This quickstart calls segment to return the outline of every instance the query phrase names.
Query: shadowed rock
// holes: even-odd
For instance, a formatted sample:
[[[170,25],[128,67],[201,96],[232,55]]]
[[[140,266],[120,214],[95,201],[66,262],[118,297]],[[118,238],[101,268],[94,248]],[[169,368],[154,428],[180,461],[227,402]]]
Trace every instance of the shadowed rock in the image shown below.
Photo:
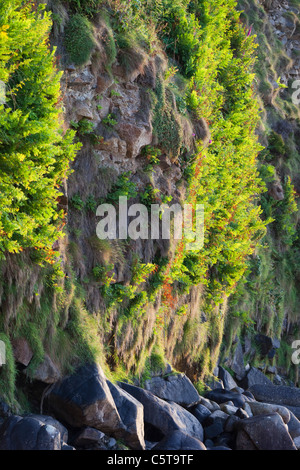
[[[252,393],[256,400],[263,402],[276,404],[281,405],[288,405],[296,407],[300,407],[300,389],[294,387],[275,385],[271,384],[269,385],[254,384],[248,389]]]
[[[184,374],[178,374],[176,375],[172,375],[165,377],[155,377],[145,382],[145,389],[151,392],[158,397],[168,401],[172,401],[180,405],[187,407],[197,404],[201,398],[199,394],[188,377]]]
[[[247,419],[241,420],[237,423],[235,427],[237,431],[236,446],[236,450],[297,450],[290,435],[289,434],[285,425],[281,417],[278,413],[273,413],[271,414],[255,416]]]
[[[105,433],[112,434],[121,431],[124,427],[103,373],[99,365],[95,364],[88,364],[80,368],[72,375],[65,377],[61,382],[57,383],[51,391],[48,398],[49,406],[57,417],[63,421],[74,427],[89,426],[100,430]]]
[[[204,444],[200,440],[190,436],[186,434],[181,431],[173,431],[155,446],[154,446],[152,450],[207,450]]]
[[[67,437],[65,428],[50,417],[36,415],[28,416],[23,418],[15,415],[8,418],[3,424],[0,429],[0,450],[61,450],[63,447],[73,449],[65,444],[63,437]],[[60,429],[64,432],[61,434]]]
[[[174,402],[168,403],[157,397],[150,392],[135,386],[124,383],[119,383],[119,386],[143,404],[144,408],[144,418],[145,424],[157,430],[165,436],[169,434],[173,431],[179,430],[202,441],[203,439],[203,429],[199,421],[189,412]]]
[[[108,385],[125,429],[120,432],[119,436],[124,438],[127,445],[134,449],[145,449],[144,432],[144,414],[143,405],[123,389],[107,380]]]

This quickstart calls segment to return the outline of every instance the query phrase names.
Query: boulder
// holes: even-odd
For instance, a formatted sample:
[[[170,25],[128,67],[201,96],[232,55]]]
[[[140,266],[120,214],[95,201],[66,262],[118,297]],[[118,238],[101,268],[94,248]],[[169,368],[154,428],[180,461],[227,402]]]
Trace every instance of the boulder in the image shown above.
[[[191,436],[203,441],[203,430],[202,426],[195,416],[177,404],[173,402],[168,403],[157,397],[150,392],[141,388],[121,382],[119,385],[122,389],[126,391],[141,403],[144,407],[144,421],[147,428],[152,431],[153,436],[161,434],[163,438],[173,431],[179,430]],[[153,440],[153,437],[147,440]]]
[[[242,385],[245,389],[249,389],[252,385],[257,384],[268,385],[272,385],[272,382],[260,371],[256,368],[251,366],[247,374],[243,379],[241,383]]]
[[[218,404],[212,400],[210,400],[206,398],[201,396],[201,404],[205,406],[208,410],[212,412],[220,408],[219,404]]]
[[[210,416],[211,412],[207,407],[201,404],[198,404],[196,407],[191,410],[194,415],[198,420],[201,424],[202,424],[205,419],[209,416]]]
[[[13,415],[6,419],[0,429],[0,450],[60,450],[67,445],[64,441],[56,421],[50,418],[47,420],[44,416],[40,417],[37,415],[24,417]],[[54,426],[51,424],[57,424]]]
[[[57,429],[59,431],[61,438],[62,442],[68,443],[68,431],[66,427],[61,423],[59,421],[52,417],[47,415],[34,414],[30,414],[26,416],[33,419],[34,419],[40,422],[41,426],[44,425],[50,425]]]
[[[300,406],[297,406],[285,405],[288,410],[295,415],[298,420],[300,420]]]
[[[145,449],[144,432],[144,412],[143,405],[123,389],[107,380],[107,383],[115,403],[125,429],[120,432],[119,436],[124,438],[125,443],[130,447],[137,450]]]
[[[238,408],[236,412],[233,414],[240,419],[244,419],[249,418],[249,415],[246,410],[242,408]],[[251,411],[251,415],[252,417],[252,413]]]
[[[229,415],[227,419],[224,426],[224,431],[229,433],[233,433],[235,429],[236,424],[240,419],[238,416],[234,415]]]
[[[73,440],[73,445],[77,448],[89,449],[106,450],[107,448],[105,444],[103,443],[103,439],[107,436],[103,433],[95,428],[87,427],[79,431]]]
[[[225,369],[223,367],[219,366],[218,371],[218,376],[220,380],[222,380],[223,385],[226,390],[231,390],[237,387],[237,385],[235,381],[229,372]]]
[[[216,377],[213,377],[207,381],[206,384],[207,387],[212,390],[219,389],[224,389],[224,386],[223,381]]]
[[[287,425],[289,433],[293,439],[300,436],[300,422],[294,414],[289,410],[290,412],[290,419]]]
[[[244,411],[248,414],[248,418],[249,417],[253,416],[253,414],[249,404],[250,403],[246,401],[243,410],[244,408]]]
[[[172,432],[164,438],[156,445],[151,450],[169,450],[167,451],[174,450],[207,450],[204,444],[198,439],[178,430]]]
[[[278,339],[274,339],[268,336],[261,334],[257,334],[254,339],[259,348],[260,352],[262,356],[267,356],[271,358],[274,356],[274,351],[279,348],[280,348],[280,342]]]
[[[27,367],[29,364],[33,356],[33,353],[31,348],[29,345],[28,341],[24,338],[21,338],[23,337],[12,340],[13,353],[15,361],[18,363],[23,365]]]
[[[165,400],[174,402],[180,405],[185,407],[189,407],[198,403],[201,398],[199,394],[188,377],[184,374],[177,374],[175,375],[170,375],[166,377],[154,377],[149,380],[145,381],[145,389],[151,392],[160,398]]]
[[[29,373],[32,379],[40,381],[47,384],[53,384],[60,380],[61,376],[61,372],[48,355],[45,355],[43,362],[37,367],[33,373],[33,374]]]
[[[244,358],[243,349],[241,344],[239,340],[236,346],[232,360],[230,364],[230,367],[235,374],[236,377],[238,381],[243,379],[246,373],[246,371],[244,363]]]
[[[121,419],[102,370],[98,364],[93,363],[82,366],[73,374],[66,377],[54,386],[48,396],[48,403],[50,408],[57,417],[61,420],[76,428],[86,426],[95,428],[105,433],[111,434],[118,433],[124,429]]]
[[[212,424],[204,428],[204,432],[205,440],[209,439],[214,439],[218,436],[223,433],[224,429],[224,423],[220,421],[217,421]]]
[[[223,403],[225,404],[221,404],[221,410],[228,415],[233,415],[241,408],[238,408],[234,406],[227,403]]]
[[[282,418],[285,424],[287,424],[290,420],[291,415],[288,409],[282,406],[278,405],[259,402],[250,402],[249,405],[253,414],[253,416],[255,416],[263,414],[268,414],[273,412],[277,412]]]
[[[245,398],[242,394],[235,392],[219,389],[206,393],[206,398],[207,398],[219,404],[225,403],[229,401],[233,402],[234,406],[238,407],[243,407],[245,402]]]
[[[209,426],[217,422],[223,423],[221,424],[224,425],[228,418],[228,414],[220,410],[217,410],[212,413],[205,419],[204,424],[205,426]]]
[[[276,385],[271,384],[267,385],[257,384],[253,384],[249,389],[257,401],[268,403],[272,403],[280,405],[289,405],[295,407],[300,407],[300,389],[295,387]]]
[[[236,445],[236,450],[297,450],[297,449],[293,442],[281,417],[278,413],[271,413],[273,414],[260,415],[242,420],[236,423],[235,428],[237,430]]]
[[[300,438],[299,436],[297,437],[293,440],[294,442],[295,447],[296,445],[297,450],[300,450]]]

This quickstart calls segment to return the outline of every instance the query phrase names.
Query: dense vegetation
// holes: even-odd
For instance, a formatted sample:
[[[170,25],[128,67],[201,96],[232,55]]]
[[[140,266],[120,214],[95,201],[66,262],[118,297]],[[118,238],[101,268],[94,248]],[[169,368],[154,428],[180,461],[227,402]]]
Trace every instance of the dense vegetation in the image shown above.
[[[31,371],[42,361],[45,352],[53,355],[64,371],[93,356],[109,365],[115,377],[139,376],[142,382],[153,369],[162,367],[166,360],[185,370],[197,381],[209,376],[218,359],[226,330],[225,352],[230,347],[233,335],[246,327],[250,331],[257,320],[257,305],[264,306],[277,295],[272,285],[275,269],[286,268],[280,282],[286,285],[287,276],[295,277],[297,237],[293,216],[297,208],[290,173],[286,171],[284,201],[273,201],[267,192],[268,185],[276,180],[276,170],[272,163],[273,156],[282,153],[285,144],[275,132],[269,134],[267,149],[259,144],[256,131],[261,121],[261,106],[256,87],[256,38],[242,22],[236,0],[131,0],[75,0],[48,2],[48,11],[32,2],[5,0],[0,7],[0,78],[6,85],[5,103],[0,106],[0,180],[1,192],[0,247],[3,258],[0,297],[3,313],[1,321],[2,339],[6,342],[9,359],[1,371],[0,383],[6,382],[6,398],[12,402],[15,391],[16,370],[10,341],[23,335],[27,337],[34,352]],[[112,78],[112,66],[116,58],[127,73],[137,67],[139,58],[164,50],[168,61],[167,72],[156,76],[156,87],[148,94],[152,105],[153,125],[157,145],[144,147],[142,155],[149,160],[144,173],[149,176],[144,192],[138,191],[130,173],[121,174],[109,183],[106,195],[97,200],[94,194],[74,194],[68,204],[75,223],[64,228],[64,212],[57,210],[62,182],[70,173],[70,165],[81,145],[93,146],[101,142],[90,121],[71,122],[72,131],[63,133],[60,76],[55,63],[55,49],[50,51],[49,38],[52,11],[54,39],[60,25],[64,24],[64,62],[83,67],[91,58],[95,42],[94,27],[98,17],[105,23],[108,33],[104,45],[106,57],[105,72]],[[78,214],[92,217],[99,202],[116,203],[120,195],[136,198],[147,206],[156,201],[169,203],[171,198],[159,193],[150,177],[163,152],[184,171],[185,203],[205,205],[204,247],[195,251],[189,251],[189,240],[184,240],[164,256],[157,256],[149,262],[139,258],[127,241],[113,244],[96,238],[81,239]],[[94,262],[87,278],[76,277],[76,263],[85,263],[79,240],[103,254]],[[193,148],[186,147],[179,117],[206,128],[206,141],[196,137]],[[55,261],[54,242],[67,232],[70,237],[64,266]],[[98,290],[102,304],[97,312],[87,312],[87,284]],[[262,331],[279,334],[284,308],[277,319],[262,320]],[[116,282],[113,267],[127,263],[130,269],[129,282]],[[101,121],[108,132],[117,124],[116,116],[109,114]],[[196,289],[201,299],[195,313],[188,303]],[[62,3],[66,7],[67,19],[60,15]],[[270,270],[276,257],[279,267]],[[297,299],[296,287],[292,285],[290,289]],[[229,313],[226,319],[228,297],[230,301]],[[35,294],[34,302],[27,300]]]
[[[0,106],[0,142],[1,150],[0,173],[1,194],[0,249],[2,258],[6,252],[17,253],[27,248],[33,248],[44,251],[49,259],[52,257],[51,248],[59,233],[57,229],[63,220],[63,213],[57,210],[57,200],[60,194],[59,187],[63,179],[68,176],[69,162],[75,157],[76,149],[72,144],[72,134],[63,135],[60,119],[61,107],[60,102],[60,75],[57,71],[54,62],[54,51],[50,52],[48,38],[51,25],[50,15],[35,9],[29,3],[23,6],[23,2],[17,0],[1,2],[1,54],[0,77],[6,88],[5,103]]]

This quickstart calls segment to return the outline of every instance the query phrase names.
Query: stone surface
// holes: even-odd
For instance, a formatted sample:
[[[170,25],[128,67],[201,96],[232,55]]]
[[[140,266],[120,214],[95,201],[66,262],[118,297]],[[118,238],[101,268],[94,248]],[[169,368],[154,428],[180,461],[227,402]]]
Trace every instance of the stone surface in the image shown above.
[[[282,418],[285,424],[287,424],[290,420],[290,413],[288,409],[282,406],[273,404],[269,404],[260,402],[250,402],[249,405],[253,414],[253,416],[275,412],[277,412]]]
[[[236,407],[228,404],[226,403],[222,404],[221,405],[221,410],[225,412],[228,415],[234,415],[237,411],[239,408]]]
[[[241,419],[239,417],[234,415],[230,415],[226,421],[224,427],[225,432],[232,433],[234,432],[235,427],[236,423]]]
[[[144,410],[143,405],[123,389],[107,380],[107,383],[115,403],[125,429],[120,431],[120,437],[122,437],[127,445],[134,449],[145,449],[144,432]]]
[[[255,416],[247,419],[241,420],[236,424],[237,435],[236,442],[236,450],[296,450],[296,447],[293,442],[282,419],[278,413]]]
[[[38,414],[30,414],[26,416],[28,417],[36,420],[42,425],[50,425],[57,429],[59,431],[61,438],[62,442],[68,442],[68,431],[66,427],[60,422],[51,416]]]
[[[77,433],[73,441],[73,445],[76,447],[83,448],[92,448],[96,447],[99,448],[99,447],[105,449],[105,446],[101,443],[102,440],[105,436],[105,434],[95,428],[87,427]]]
[[[82,118],[92,120],[95,118],[91,109],[91,104],[88,102],[86,102],[80,101],[79,100],[75,102],[75,109],[76,115],[79,120]]]
[[[238,380],[242,380],[246,373],[245,367],[244,364],[244,358],[243,349],[241,343],[238,341],[237,345],[235,349],[232,361],[230,365],[230,367],[233,371],[234,372],[237,379]]]
[[[208,410],[212,412],[218,409],[220,409],[220,405],[212,400],[206,398],[202,396],[201,397],[201,404],[205,406]]]
[[[279,405],[288,405],[296,407],[300,407],[300,389],[293,387],[277,385],[270,384],[272,385],[253,384],[249,389],[251,393],[252,393],[256,400],[263,402],[269,403],[273,403]]]
[[[29,345],[28,341],[24,338],[18,338],[13,340],[12,341],[13,352],[15,360],[15,361],[25,366],[28,366],[33,356],[33,353],[31,348]]]
[[[293,439],[294,443],[295,447],[296,445],[297,450],[300,450],[300,436],[297,437]]]
[[[244,396],[242,394],[235,392],[223,390],[219,389],[220,390],[215,390],[211,391],[206,394],[206,398],[210,399],[219,404],[229,402],[227,401],[232,401],[235,407],[243,407],[245,400]]]
[[[0,450],[61,450],[66,443],[64,442],[56,421],[44,416],[40,417],[35,415],[24,417],[14,415],[6,419],[0,429]]]
[[[224,430],[224,425],[222,422],[218,421],[216,421],[216,422],[204,428],[204,433],[205,439],[213,439],[220,435]]]
[[[168,401],[172,401],[180,405],[187,407],[197,404],[201,399],[199,394],[188,377],[184,374],[177,374],[164,377],[155,377],[145,382],[145,389],[151,392],[158,397]]]
[[[37,380],[47,384],[53,384],[57,382],[57,381],[61,379],[61,373],[59,369],[48,355],[45,355],[43,362],[37,367],[33,374],[32,379]]]
[[[150,125],[146,126],[142,126],[128,122],[122,122],[117,128],[120,138],[126,142],[127,148],[127,158],[136,158],[140,152],[141,148],[147,145],[150,145],[152,141],[152,129]]]
[[[249,418],[249,413],[248,415],[247,411],[242,408],[238,408],[234,415],[238,417],[240,419],[244,419]],[[251,415],[252,417],[252,413],[251,411]]]
[[[167,451],[174,450],[207,450],[204,444],[200,440],[190,436],[186,434],[181,431],[173,431],[155,446],[151,449],[155,451],[158,450],[169,450]]]
[[[237,384],[231,375],[227,370],[220,366],[219,365],[218,372],[218,376],[222,381],[226,390],[230,390],[235,388],[236,386],[237,388]]]
[[[66,377],[60,382],[56,384],[49,394],[48,399],[49,406],[55,415],[61,420],[74,427],[81,427],[86,426],[95,428],[105,433],[117,433],[124,429],[121,419],[108,386],[102,370],[100,366],[96,364],[89,364],[79,368],[74,374]]]
[[[290,419],[287,425],[288,427],[289,434],[290,434],[292,438],[299,437],[300,435],[300,423],[299,419],[295,416],[291,410],[289,410],[290,412]]]
[[[280,347],[280,341],[278,340],[262,334],[257,334],[255,337],[255,341],[259,348],[260,354],[263,356],[267,356],[271,357],[274,351]],[[282,200],[284,198],[284,194],[282,189],[282,187],[280,192],[279,184],[276,185],[276,186],[276,192],[274,188],[272,193],[273,197],[274,197],[278,200]],[[274,187],[275,188],[275,184]]]
[[[228,414],[220,410],[217,410],[212,413],[205,419],[204,424],[205,426],[209,426],[218,422],[222,423],[222,425],[224,425],[228,418]]]
[[[251,366],[247,374],[243,379],[241,383],[242,385],[245,389],[249,389],[252,385],[257,384],[268,385],[272,385],[272,382],[260,371],[256,368]]]
[[[173,402],[168,403],[157,397],[150,392],[135,386],[127,384],[122,382],[118,384],[126,391],[140,402],[141,402],[144,407],[144,420],[146,425],[150,426],[161,433],[166,436],[173,431],[179,430],[191,436],[203,441],[203,430],[202,426],[195,416],[177,404]]]
[[[196,407],[191,410],[194,415],[199,421],[201,424],[211,413],[207,407],[202,404],[198,404]]]

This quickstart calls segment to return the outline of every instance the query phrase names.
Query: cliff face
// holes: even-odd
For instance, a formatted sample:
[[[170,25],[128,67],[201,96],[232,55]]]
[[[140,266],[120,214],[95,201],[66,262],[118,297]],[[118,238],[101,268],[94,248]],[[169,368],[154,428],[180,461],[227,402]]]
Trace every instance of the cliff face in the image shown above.
[[[184,204],[188,185],[182,176],[186,166],[185,160],[195,151],[195,137],[201,138],[206,146],[210,137],[206,122],[200,119],[192,121],[188,115],[179,112],[173,89],[184,88],[185,84],[164,76],[169,68],[167,54],[159,47],[150,55],[141,49],[121,50],[108,70],[104,39],[109,35],[109,27],[101,20],[95,26],[96,35],[99,39],[95,52],[88,63],[79,69],[68,65],[62,78],[62,87],[64,91],[65,125],[88,122],[90,127],[87,133],[79,135],[83,145],[73,166],[73,172],[66,185],[66,193],[68,208],[68,237],[67,260],[71,264],[74,275],[85,288],[85,305],[90,313],[98,316],[100,323],[99,334],[107,348],[107,360],[112,368],[125,367],[128,372],[141,373],[154,350],[161,363],[166,359],[174,365],[187,367],[190,359],[205,343],[207,326],[201,308],[203,286],[193,286],[190,292],[171,294],[163,292],[163,273],[169,263],[173,262],[178,241],[170,239],[151,239],[150,234],[151,223],[149,214],[148,236],[135,240],[128,236],[125,240],[100,240],[96,234],[97,221],[96,210],[100,202],[114,203],[118,210],[118,195],[127,196],[129,209],[133,204],[141,203],[150,208],[151,204]],[[189,342],[194,351],[191,355],[185,344],[186,339],[185,328],[193,324]],[[154,273],[152,284],[146,283],[147,277]],[[168,301],[173,312],[167,319]],[[123,66],[125,53],[127,62]]]
[[[244,360],[258,365],[265,370],[269,367],[273,372],[277,370],[297,383],[298,379],[298,365],[292,363],[292,343],[298,337],[299,327],[298,307],[299,303],[298,270],[299,232],[297,199],[299,192],[299,101],[297,97],[299,74],[299,2],[259,2],[239,2],[243,20],[257,37],[258,46],[256,67],[257,87],[261,100],[261,124],[258,130],[261,141],[265,148],[259,158],[260,173],[267,185],[268,191],[261,200],[265,218],[271,216],[274,221],[268,225],[268,232],[265,238],[265,248],[257,250],[250,264],[250,272],[244,287],[240,286],[231,301],[228,318],[224,351],[224,358],[228,352],[225,346],[234,342],[233,349],[242,347],[236,340],[242,330]],[[277,340],[277,348],[271,354],[261,353],[259,341],[253,339],[258,332]],[[232,361],[234,356],[230,356],[228,366]],[[252,348],[248,347],[252,340]]]
[[[40,393],[38,384],[50,384],[75,367],[92,359],[101,363],[109,377],[145,380],[153,373],[164,370],[168,362],[197,382],[208,379],[219,359],[234,371],[238,359],[265,366],[279,365],[284,373],[297,373],[297,367],[291,366],[287,352],[298,331],[299,263],[297,212],[293,187],[299,192],[299,111],[292,98],[291,88],[299,73],[299,23],[297,6],[284,2],[260,2],[247,0],[238,3],[239,16],[235,0],[211,6],[211,2],[147,2],[148,11],[112,0],[93,10],[94,1],[85,7],[48,1],[47,8],[54,14],[50,42],[56,49],[56,60],[61,73],[62,128],[73,130],[78,150],[57,202],[65,216],[64,237],[56,241],[52,248],[58,254],[59,266],[39,266],[30,248],[19,254],[8,254],[2,264],[1,306],[3,315],[3,339],[7,347],[9,368],[2,367],[2,379],[10,384],[5,398],[15,397],[16,371],[21,370],[16,388],[30,388],[26,379],[34,380],[36,394]],[[204,205],[205,211],[204,249],[188,252],[185,242],[166,237],[150,238],[150,209],[153,204]],[[143,226],[136,224],[137,231],[149,235],[135,239],[131,236],[102,239],[96,234],[100,216],[96,209],[106,202],[117,212],[117,223],[122,217],[118,204],[120,196],[127,199],[128,207],[142,203],[149,218]],[[257,334],[282,340],[273,357],[256,353]],[[134,219],[135,213],[126,217],[126,229]],[[254,65],[255,42],[257,59]]]

